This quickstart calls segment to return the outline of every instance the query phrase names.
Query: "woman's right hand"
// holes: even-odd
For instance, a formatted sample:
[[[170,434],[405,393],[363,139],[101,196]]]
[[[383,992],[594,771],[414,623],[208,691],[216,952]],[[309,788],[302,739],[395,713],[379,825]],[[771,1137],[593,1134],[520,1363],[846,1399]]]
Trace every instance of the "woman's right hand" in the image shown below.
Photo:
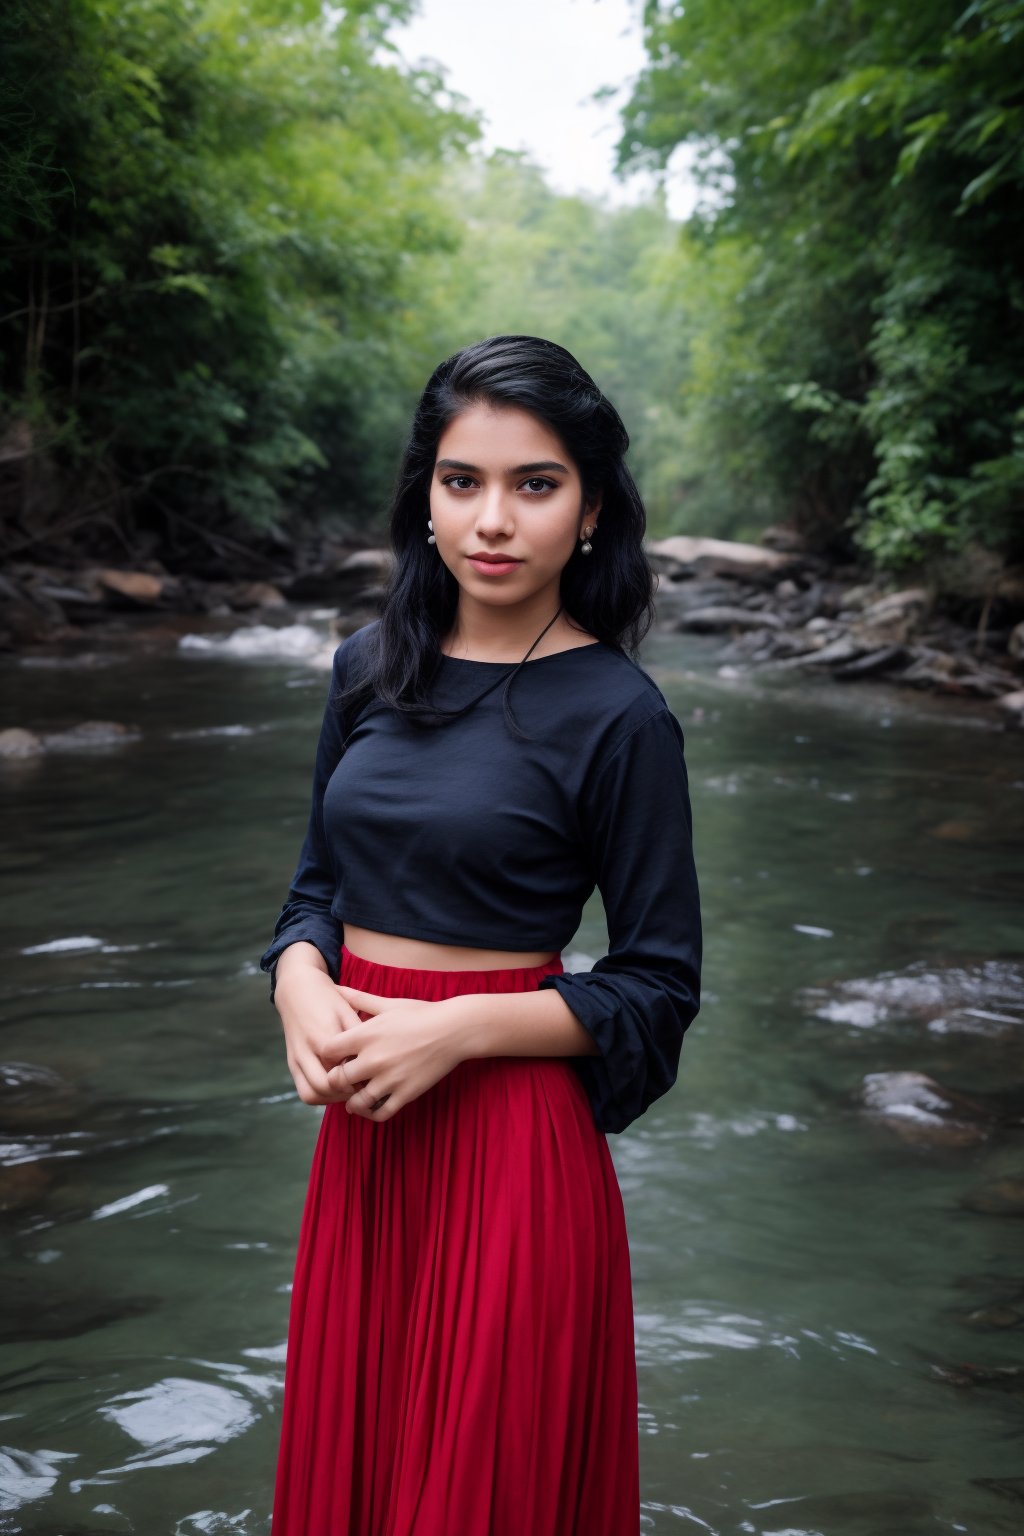
[[[354,1084],[346,1091],[335,1089],[329,1083],[327,1073],[337,1063],[335,1058],[324,1064],[321,1053],[326,1044],[347,1028],[360,1022],[360,1016],[344,999],[327,970],[323,958],[313,945],[300,941],[284,950],[278,960],[275,1000],[285,1037],[287,1061],[299,1098],[308,1105],[321,1105],[343,1101],[360,1085]]]

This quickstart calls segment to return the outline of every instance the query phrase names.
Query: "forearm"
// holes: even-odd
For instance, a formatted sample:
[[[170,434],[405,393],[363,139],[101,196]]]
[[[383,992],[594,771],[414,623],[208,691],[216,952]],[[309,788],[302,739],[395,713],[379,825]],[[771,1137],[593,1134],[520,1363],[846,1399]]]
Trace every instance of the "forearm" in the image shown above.
[[[500,1056],[531,1056],[562,1057],[599,1055],[600,1051],[592,1037],[556,990],[551,988],[527,992],[463,994],[445,1001],[454,1021],[453,1031],[461,1058]]]

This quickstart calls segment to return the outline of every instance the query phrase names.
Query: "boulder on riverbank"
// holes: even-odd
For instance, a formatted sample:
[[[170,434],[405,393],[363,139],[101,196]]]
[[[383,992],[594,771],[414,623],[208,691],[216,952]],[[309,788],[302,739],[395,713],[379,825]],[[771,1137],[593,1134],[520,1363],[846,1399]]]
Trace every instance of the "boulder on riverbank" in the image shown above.
[[[261,613],[299,602],[325,602],[342,606],[365,601],[383,586],[393,559],[387,548],[359,548],[324,539],[287,567],[271,571],[263,578],[173,575],[157,560],[142,561],[129,569],[85,565],[72,570],[31,562],[11,562],[0,577],[0,649],[21,650],[76,637],[117,620],[162,613],[228,617],[236,613]]]
[[[978,625],[968,625],[954,615],[937,586],[916,585],[898,588],[854,568],[837,570],[788,539],[781,550],[714,539],[674,537],[652,542],[647,551],[659,577],[656,600],[665,629],[723,635],[722,661],[776,669],[825,668],[838,680],[851,681],[884,676],[887,681],[946,694],[975,697],[996,703],[1008,724],[1024,725],[1024,572],[991,570],[992,597],[983,604]]]

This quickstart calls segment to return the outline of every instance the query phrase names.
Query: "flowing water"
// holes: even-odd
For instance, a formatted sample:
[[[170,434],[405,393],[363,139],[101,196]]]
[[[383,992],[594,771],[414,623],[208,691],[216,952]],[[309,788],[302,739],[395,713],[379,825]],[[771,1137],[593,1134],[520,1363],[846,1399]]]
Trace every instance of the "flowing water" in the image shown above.
[[[1024,925],[1024,766],[1021,736],[993,729],[985,709],[783,673],[720,676],[713,642],[655,632],[642,654],[686,732],[705,929],[704,1007],[686,1038],[677,1087],[611,1145],[625,1198],[633,1265],[641,1407],[643,1531],[852,1536],[1019,1532],[1024,1524]],[[305,830],[311,765],[331,648],[322,614],[307,614],[322,664],[304,659],[301,626],[262,660],[240,647],[162,654],[132,644],[89,665],[4,659],[4,725],[57,733],[87,719],[124,721],[140,734],[113,746],[60,743],[43,758],[2,766],[5,907],[0,1048],[0,1232],[3,1248],[0,1384],[0,1532],[266,1534],[269,1525],[291,1271],[306,1177],[320,1115],[295,1097],[258,956],[268,941]],[[565,961],[603,953],[604,930],[596,897]]]

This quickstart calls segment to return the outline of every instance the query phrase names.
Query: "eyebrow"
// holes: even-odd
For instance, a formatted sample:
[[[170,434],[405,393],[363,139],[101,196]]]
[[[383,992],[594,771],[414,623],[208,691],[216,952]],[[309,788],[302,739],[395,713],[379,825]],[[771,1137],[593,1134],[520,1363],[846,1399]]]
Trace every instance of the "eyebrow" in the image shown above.
[[[509,476],[518,475],[545,470],[551,470],[569,473],[566,466],[556,461],[541,461],[509,467],[505,472]],[[480,473],[479,467],[465,462],[452,459],[442,459],[437,461],[434,469],[449,468],[472,473]]]

